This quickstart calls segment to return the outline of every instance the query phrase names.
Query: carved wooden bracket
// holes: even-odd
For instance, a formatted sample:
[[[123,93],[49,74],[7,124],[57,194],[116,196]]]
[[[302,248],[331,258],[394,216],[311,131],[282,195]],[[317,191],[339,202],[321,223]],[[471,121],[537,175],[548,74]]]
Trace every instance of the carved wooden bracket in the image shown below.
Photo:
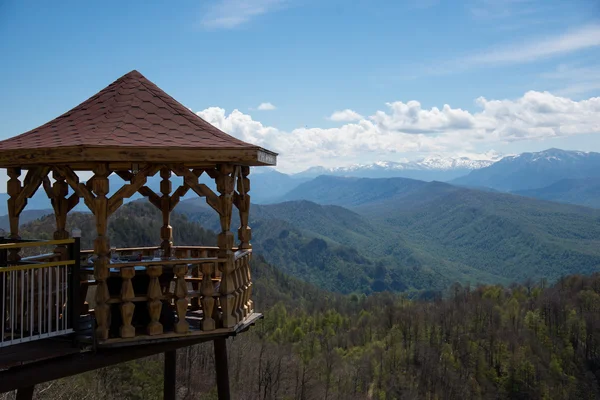
[[[46,178],[50,169],[51,168],[45,166],[33,168],[28,171],[23,183],[23,187],[16,197],[14,203],[14,215],[20,215],[27,203],[27,199],[31,198],[36,192],[42,183],[45,176]]]
[[[207,186],[198,182],[199,176],[193,171],[201,171],[200,173],[206,171],[209,176],[213,174],[207,170],[196,170],[192,171],[185,167],[180,165],[170,165],[169,168],[178,176],[184,178],[184,183],[200,197],[205,197],[208,205],[210,206],[221,215],[222,213],[219,197]]]
[[[160,165],[149,164],[136,173],[135,174],[128,171],[122,171],[128,173],[117,173],[122,179],[131,181],[130,183],[123,186],[108,199],[108,216],[113,213],[123,204],[123,200],[130,197],[141,189],[146,183],[148,177],[156,174],[161,167]]]
[[[75,172],[71,168],[67,166],[55,166],[54,169],[57,173],[61,174],[69,185],[73,190],[77,196],[83,198],[85,203],[92,213],[96,215],[95,210],[94,201],[95,197],[91,189],[92,183],[91,183],[93,178],[91,179],[85,184],[79,182],[79,178]]]

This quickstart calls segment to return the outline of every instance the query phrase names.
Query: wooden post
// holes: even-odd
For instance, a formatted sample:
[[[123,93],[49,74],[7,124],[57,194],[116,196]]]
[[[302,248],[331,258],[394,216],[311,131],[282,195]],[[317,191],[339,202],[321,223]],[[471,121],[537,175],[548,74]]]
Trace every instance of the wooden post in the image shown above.
[[[22,189],[21,181],[19,179],[21,172],[21,168],[7,168],[7,173],[9,177],[7,184],[7,192],[9,196],[8,203],[8,211],[10,227],[10,239],[16,241],[20,239],[19,232],[19,220],[20,212],[18,212],[17,197],[20,193]],[[20,248],[13,248],[9,250],[8,259],[9,262],[16,262],[20,261]]]
[[[163,400],[176,400],[176,350],[171,350],[164,353],[164,373]]]
[[[250,196],[248,193],[250,190],[250,181],[248,177],[250,172],[250,168],[246,166],[241,167],[241,173],[238,177],[237,190],[240,196],[238,207],[240,219],[240,226],[238,230],[239,248],[242,249],[252,249],[250,242],[251,238],[251,229],[248,224],[250,204]]]
[[[240,196],[238,202],[238,207],[240,218],[240,226],[238,230],[239,249],[248,250],[252,249],[251,241],[251,229],[249,226],[250,196],[248,193],[250,190],[250,181],[248,177],[250,172],[250,167],[245,166],[241,166],[241,173],[238,175],[237,190]],[[252,286],[249,260],[251,256],[247,255],[241,261],[241,273],[242,279],[241,288],[242,304],[240,308],[243,318],[250,314],[253,310],[251,296]]]
[[[228,370],[227,348],[226,339],[224,338],[219,338],[214,340],[214,347],[215,363],[217,387],[219,400],[230,400],[230,392]]]
[[[85,300],[81,295],[80,284],[81,280],[80,263],[80,237],[74,238],[74,243],[69,246],[69,258],[74,260],[75,264],[72,266],[69,284],[70,309],[69,311],[71,319],[70,324],[76,335],[75,339],[77,342],[77,334],[79,330],[79,319],[81,311],[81,306]]]
[[[163,223],[161,230],[161,237],[162,241],[161,246],[165,257],[171,257],[171,252],[173,243],[172,230],[170,223],[170,214],[171,208],[170,203],[171,201],[170,194],[172,190],[172,184],[170,180],[171,176],[171,171],[165,167],[160,170],[160,175],[162,179],[160,186],[162,195],[161,200],[161,208]]]
[[[56,228],[53,236],[55,240],[60,240],[69,238],[69,234],[66,230],[66,225],[68,209],[68,202],[67,198],[68,192],[68,185],[65,181],[65,177],[56,171],[53,171],[53,177],[55,181],[52,187],[52,194],[53,196],[51,200],[55,212]],[[60,260],[66,260],[68,255],[68,251],[65,245],[60,245],[55,248],[55,253],[59,255]]]
[[[233,278],[234,266],[234,235],[230,230],[234,189],[233,166],[225,164],[218,166],[216,179],[217,189],[220,194],[219,199],[221,233],[218,236],[218,242],[219,252],[218,257],[225,260],[219,264],[222,275],[220,287],[220,304],[222,311],[221,322],[223,327],[228,328],[234,327],[237,322],[234,313],[234,301],[235,299],[233,294],[236,289]]]
[[[94,275],[97,283],[95,315],[97,324],[96,335],[98,339],[105,340],[109,338],[110,314],[110,308],[107,302],[110,298],[108,287],[106,281],[109,276],[109,260],[108,256],[110,247],[109,240],[107,236],[108,202],[106,195],[109,193],[109,182],[108,177],[110,173],[107,164],[99,164],[94,168],[93,189],[96,196],[93,200],[93,205],[96,223],[97,237],[94,242],[94,251],[97,257],[94,263]]]
[[[30,386],[17,389],[16,400],[32,400],[35,387],[36,386]]]

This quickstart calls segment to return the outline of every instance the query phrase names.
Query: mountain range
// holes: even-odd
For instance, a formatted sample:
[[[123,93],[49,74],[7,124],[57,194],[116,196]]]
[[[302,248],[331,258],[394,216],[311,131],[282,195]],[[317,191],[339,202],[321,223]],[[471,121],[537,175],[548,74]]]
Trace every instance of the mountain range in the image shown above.
[[[311,199],[311,193],[304,194],[304,184],[321,176],[332,176],[356,178],[393,178],[402,177],[424,182],[439,181],[482,190],[508,192],[524,196],[600,208],[600,153],[550,149],[544,151],[503,157],[499,161],[475,160],[464,157],[460,158],[448,158],[432,157],[410,162],[378,162],[372,164],[335,168],[312,167],[302,172],[294,174],[284,174],[272,168],[255,168],[251,175],[252,191],[250,192],[253,204],[272,204],[288,200]],[[27,209],[50,209],[50,203],[43,191],[39,190],[28,202]],[[160,185],[160,178],[158,174],[148,178],[148,186],[158,192]],[[124,183],[118,176],[110,175],[112,193]],[[0,193],[0,215],[6,215],[6,193]],[[199,180],[215,190],[214,181],[203,174]],[[371,194],[366,187],[363,196],[374,197],[382,194],[373,190]],[[173,186],[177,187],[181,182],[181,178],[173,177]],[[195,193],[189,192],[184,198],[190,199],[195,197]],[[137,200],[142,197],[137,194],[127,201]],[[81,203],[76,210],[85,211],[85,206]],[[368,185],[368,181],[362,181],[362,185]]]
[[[346,167],[341,167],[327,168],[319,166],[310,168],[295,175],[297,177],[307,177],[312,178],[322,175],[327,175],[351,177],[381,178],[388,177],[402,177],[428,181],[436,180],[441,181],[447,181],[465,175],[474,170],[486,167],[491,165],[501,157],[494,154],[492,160],[480,160],[463,157],[454,158],[450,157],[429,157],[416,161],[399,162],[383,161],[367,164],[357,164]]]
[[[321,176],[300,186],[294,193],[305,195],[279,204],[252,206],[251,218],[255,249],[268,261],[288,273],[330,290],[346,292],[358,291],[368,293],[381,290],[408,291],[438,290],[455,281],[478,283],[506,283],[517,280],[546,278],[553,280],[570,273],[591,273],[600,269],[600,211],[589,208],[545,201],[504,193],[480,191],[439,182],[425,182],[399,178],[368,179]],[[209,229],[218,229],[218,220],[201,199],[185,201],[176,209]]]
[[[475,187],[485,187],[508,192],[519,191],[543,188],[564,179],[579,179],[600,177],[600,153],[576,151],[568,151],[557,149],[549,149],[545,151],[533,153],[525,153],[515,156],[508,156],[487,167],[472,171],[468,175],[452,180],[451,183],[459,185]]]

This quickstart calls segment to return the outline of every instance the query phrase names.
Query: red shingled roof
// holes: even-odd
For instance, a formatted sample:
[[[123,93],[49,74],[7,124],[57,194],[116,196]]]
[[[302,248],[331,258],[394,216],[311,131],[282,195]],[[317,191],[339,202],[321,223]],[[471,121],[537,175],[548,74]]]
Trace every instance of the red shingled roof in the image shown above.
[[[92,97],[66,113],[39,127],[23,134],[0,142],[0,150],[53,149],[63,147],[140,147],[147,148],[258,149],[260,148],[237,139],[223,132],[202,119],[163,91],[139,72],[134,70],[120,78]]]

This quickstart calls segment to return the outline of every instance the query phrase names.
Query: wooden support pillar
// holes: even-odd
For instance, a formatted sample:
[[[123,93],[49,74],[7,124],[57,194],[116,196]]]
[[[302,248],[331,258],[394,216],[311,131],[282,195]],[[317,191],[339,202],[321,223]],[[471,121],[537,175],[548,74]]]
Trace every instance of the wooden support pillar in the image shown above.
[[[237,203],[240,219],[240,226],[238,230],[239,249],[248,250],[252,250],[251,239],[251,229],[249,226],[250,196],[248,193],[250,190],[250,181],[248,177],[250,172],[250,167],[245,166],[241,166],[238,176],[237,189],[239,196]],[[240,260],[241,266],[240,265],[241,284],[240,291],[241,303],[238,310],[243,319],[253,311],[253,303],[251,299],[252,285],[249,261],[250,255]]]
[[[161,200],[161,208],[163,223],[161,230],[161,240],[162,238],[161,246],[165,257],[171,257],[173,241],[172,232],[172,228],[170,224],[171,200],[170,194],[172,190],[171,175],[171,171],[167,168],[162,168],[160,171],[161,180],[160,187],[162,195]]]
[[[248,177],[250,172],[250,168],[246,166],[241,167],[241,172],[238,177],[237,188],[240,197],[238,205],[240,220],[240,226],[238,230],[239,249],[251,249],[252,247],[250,243],[251,237],[251,229],[248,224],[250,204],[250,196],[248,193],[250,190],[250,181]]]
[[[175,400],[176,398],[176,350],[171,350],[164,353],[164,371],[163,400]]]
[[[7,192],[9,196],[8,203],[8,211],[10,227],[10,234],[9,238],[16,241],[20,239],[19,232],[19,218],[20,214],[17,199],[22,190],[21,182],[19,179],[21,172],[21,168],[7,168],[7,172],[9,179],[7,183]],[[16,262],[20,261],[20,248],[9,248],[8,260],[11,262]]]
[[[94,275],[97,282],[96,301],[95,313],[97,326],[96,335],[98,339],[105,340],[109,338],[110,314],[110,308],[107,302],[110,297],[106,281],[109,276],[109,260],[108,256],[110,249],[109,240],[107,236],[108,202],[106,195],[109,193],[109,182],[108,177],[110,173],[107,164],[98,164],[94,170],[95,175],[93,179],[93,190],[96,196],[93,200],[93,207],[96,223],[97,237],[94,242],[94,251],[97,257],[94,263]]]
[[[219,265],[222,274],[220,288],[220,304],[222,312],[221,321],[222,327],[229,328],[234,327],[237,322],[234,312],[235,302],[234,292],[236,289],[233,277],[234,267],[234,235],[230,230],[231,222],[233,198],[234,187],[233,166],[225,164],[218,166],[216,179],[217,189],[220,194],[219,199],[220,218],[221,232],[218,236],[219,258],[224,259]]]
[[[63,175],[54,170],[53,175],[55,181],[52,187],[52,196],[51,200],[55,214],[56,225],[56,229],[53,236],[54,240],[60,240],[69,238],[69,234],[66,230],[67,215],[69,210],[69,201],[67,200],[68,190],[68,186]],[[55,247],[55,253],[59,256],[61,260],[66,260],[68,256],[68,248],[64,245]]]
[[[230,400],[230,393],[228,369],[227,346],[225,338],[219,338],[214,340],[214,347],[215,363],[217,387],[219,400]]]
[[[23,387],[18,389],[16,395],[16,400],[32,400],[35,387],[36,386],[30,386],[26,387]]]

